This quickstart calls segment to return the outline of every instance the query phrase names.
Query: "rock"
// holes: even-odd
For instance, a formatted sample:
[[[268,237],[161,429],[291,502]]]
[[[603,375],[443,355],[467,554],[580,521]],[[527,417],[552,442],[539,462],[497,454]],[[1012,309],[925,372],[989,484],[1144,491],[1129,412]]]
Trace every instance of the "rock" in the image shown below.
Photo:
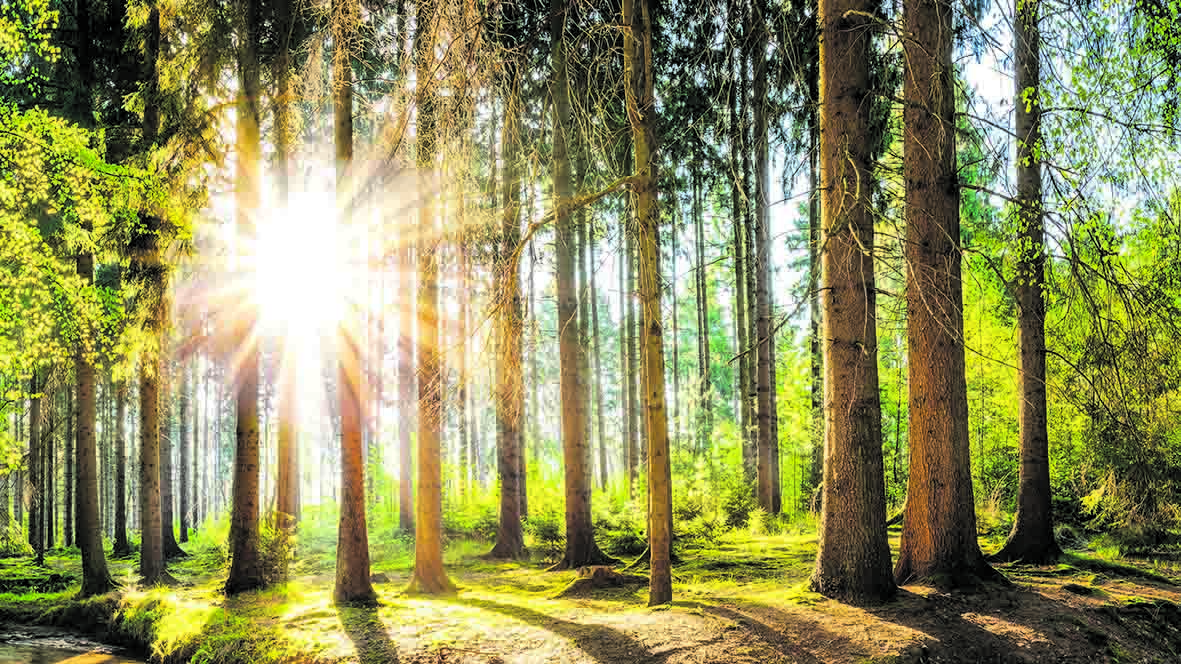
[[[1091,595],[1095,593],[1095,589],[1089,586],[1073,583],[1067,583],[1062,586],[1063,590],[1079,595]]]
[[[371,583],[390,583],[391,579],[386,574],[382,573],[375,573],[370,576]]]

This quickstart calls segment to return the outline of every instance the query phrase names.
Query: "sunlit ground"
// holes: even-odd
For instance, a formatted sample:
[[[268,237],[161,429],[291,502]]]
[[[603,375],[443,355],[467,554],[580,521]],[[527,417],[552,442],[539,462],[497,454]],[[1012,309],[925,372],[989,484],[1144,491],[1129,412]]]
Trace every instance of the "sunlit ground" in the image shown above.
[[[826,600],[805,589],[816,546],[812,532],[773,536],[728,535],[712,546],[684,551],[675,571],[675,601],[671,607],[647,609],[645,587],[611,590],[589,597],[557,598],[574,573],[546,573],[541,563],[494,565],[479,559],[488,543],[454,541],[445,552],[448,571],[462,588],[456,597],[432,598],[404,594],[412,562],[407,547],[379,541],[374,564],[381,604],[377,609],[342,609],[331,605],[332,554],[325,532],[304,540],[292,580],[272,589],[228,599],[218,591],[225,574],[218,548],[204,535],[188,546],[194,555],[169,567],[185,584],[175,589],[125,590],[122,610],[148,630],[153,615],[157,655],[186,653],[196,661],[227,662],[323,661],[402,662],[835,662],[914,661],[948,652],[959,656],[937,661],[1094,661],[1098,654],[1119,651],[1130,656],[1164,647],[1151,641],[1132,618],[1142,605],[1160,612],[1158,601],[1181,602],[1181,593],[1159,574],[1176,572],[1170,568],[1122,568],[1098,559],[1071,557],[1062,565],[1045,568],[1010,566],[1002,568],[1019,586],[960,597],[943,595],[921,585],[904,588],[899,601],[882,608],[861,608]],[[67,600],[66,592],[47,595],[0,595],[0,610],[25,602],[45,608]],[[113,561],[117,576],[130,587],[134,584],[133,561]],[[50,567],[77,573],[77,558],[49,557]],[[0,579],[27,567],[27,561],[2,561]],[[1014,659],[990,660],[999,652]]]

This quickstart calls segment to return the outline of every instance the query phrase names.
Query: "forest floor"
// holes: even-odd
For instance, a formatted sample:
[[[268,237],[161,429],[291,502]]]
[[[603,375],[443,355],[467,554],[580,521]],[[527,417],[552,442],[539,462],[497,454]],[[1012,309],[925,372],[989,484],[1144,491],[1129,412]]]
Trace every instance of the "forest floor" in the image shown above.
[[[646,587],[620,588],[574,599],[556,596],[575,577],[573,572],[547,572],[538,564],[492,564],[478,558],[487,545],[461,541],[447,549],[448,570],[461,589],[455,597],[433,598],[404,594],[411,567],[407,556],[373,560],[381,606],[373,609],[338,609],[330,602],[333,577],[328,559],[297,562],[292,580],[276,588],[227,599],[218,592],[226,574],[219,556],[199,550],[169,566],[182,585],[146,591],[134,589],[133,561],[114,561],[113,570],[126,589],[104,598],[75,602],[70,598],[77,585],[55,592],[0,592],[0,620],[38,622],[91,630],[118,623],[119,640],[151,644],[151,661],[244,662],[317,662],[490,663],[511,662],[614,663],[929,662],[1128,662],[1181,660],[1181,570],[1164,565],[1105,560],[1085,552],[1069,553],[1062,564],[1047,567],[999,566],[1015,585],[951,595],[920,585],[903,587],[898,600],[882,607],[859,608],[831,601],[806,591],[816,545],[814,532],[761,537],[732,533],[712,547],[682,551],[676,568],[673,605],[649,610]],[[26,561],[0,561],[0,581],[50,574],[78,575],[77,554],[47,557],[47,571],[36,570]]]

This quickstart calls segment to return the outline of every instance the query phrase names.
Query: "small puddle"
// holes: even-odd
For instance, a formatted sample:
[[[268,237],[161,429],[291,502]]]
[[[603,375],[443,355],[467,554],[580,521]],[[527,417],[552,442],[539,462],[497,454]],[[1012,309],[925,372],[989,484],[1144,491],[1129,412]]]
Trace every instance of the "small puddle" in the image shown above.
[[[21,627],[0,633],[0,664],[143,664],[143,662],[123,655],[120,649],[68,633],[31,627]]]

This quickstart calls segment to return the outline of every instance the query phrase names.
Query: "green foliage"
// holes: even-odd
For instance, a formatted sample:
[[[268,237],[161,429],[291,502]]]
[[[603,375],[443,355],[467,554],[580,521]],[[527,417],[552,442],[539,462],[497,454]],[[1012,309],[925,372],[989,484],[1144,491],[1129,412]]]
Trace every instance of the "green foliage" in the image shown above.
[[[565,528],[564,513],[551,509],[544,510],[533,510],[524,523],[525,532],[529,537],[526,544],[533,555],[544,561],[556,562],[563,557],[565,549]]]

